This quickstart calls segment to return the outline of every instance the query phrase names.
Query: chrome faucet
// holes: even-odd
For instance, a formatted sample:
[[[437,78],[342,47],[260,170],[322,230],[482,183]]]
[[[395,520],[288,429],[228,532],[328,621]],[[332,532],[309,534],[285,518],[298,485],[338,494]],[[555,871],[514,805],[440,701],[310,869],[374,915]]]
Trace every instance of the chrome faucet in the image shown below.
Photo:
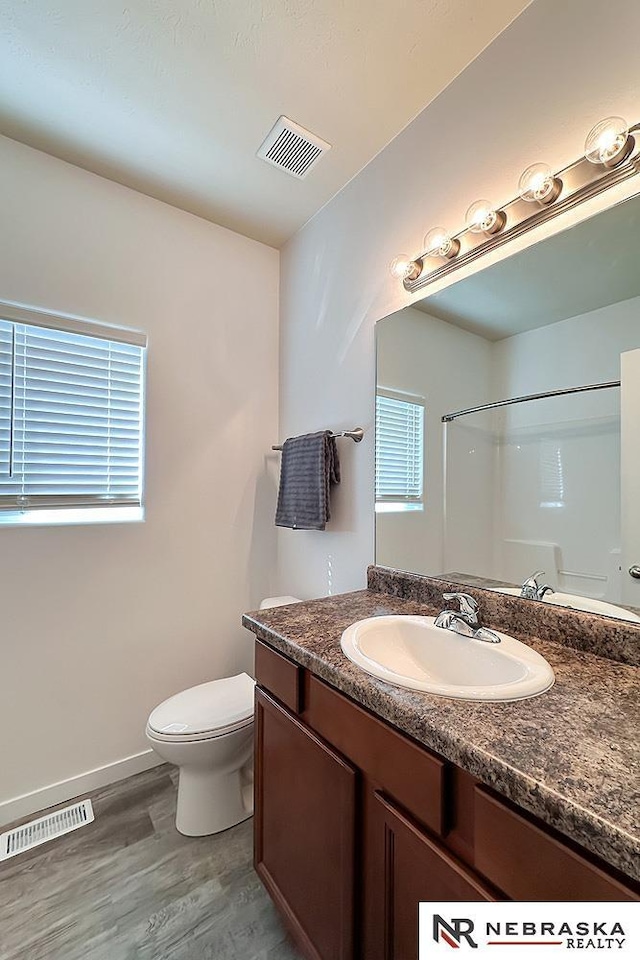
[[[537,578],[544,575],[544,571],[537,571],[525,580],[521,587],[520,598],[536,600],[543,600],[547,593],[554,593],[553,588],[548,584],[539,585]]]
[[[478,605],[474,598],[464,593],[444,593],[442,598],[446,601],[456,600],[460,607],[459,611],[446,609],[439,614],[435,621],[435,626],[452,631],[460,635],[493,643],[500,643],[501,639],[495,632],[479,625],[478,610]]]

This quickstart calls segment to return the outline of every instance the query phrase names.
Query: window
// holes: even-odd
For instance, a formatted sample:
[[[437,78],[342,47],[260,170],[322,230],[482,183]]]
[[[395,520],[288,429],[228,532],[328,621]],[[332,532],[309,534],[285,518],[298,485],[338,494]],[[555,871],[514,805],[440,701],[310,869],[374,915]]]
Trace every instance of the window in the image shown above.
[[[0,346],[0,522],[56,522],[141,519],[144,361],[145,338],[138,333],[28,311],[0,310]],[[10,314],[27,317],[30,322],[18,322]],[[47,321],[45,326],[31,321],[32,317]]]
[[[403,399],[396,395],[378,392],[376,399],[376,435],[375,446],[376,464],[375,491],[377,512],[423,509],[424,432],[424,405],[415,398]]]
[[[540,508],[563,508],[565,504],[565,481],[562,451],[558,443],[544,439],[541,444],[539,465],[540,479]]]

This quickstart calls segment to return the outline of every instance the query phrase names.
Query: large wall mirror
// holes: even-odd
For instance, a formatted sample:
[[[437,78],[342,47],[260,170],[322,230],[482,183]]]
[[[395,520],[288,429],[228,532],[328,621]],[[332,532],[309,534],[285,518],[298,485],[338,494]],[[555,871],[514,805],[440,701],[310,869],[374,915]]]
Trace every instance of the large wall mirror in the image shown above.
[[[511,593],[640,623],[640,206],[637,196],[454,284],[377,323],[376,470],[376,563]]]

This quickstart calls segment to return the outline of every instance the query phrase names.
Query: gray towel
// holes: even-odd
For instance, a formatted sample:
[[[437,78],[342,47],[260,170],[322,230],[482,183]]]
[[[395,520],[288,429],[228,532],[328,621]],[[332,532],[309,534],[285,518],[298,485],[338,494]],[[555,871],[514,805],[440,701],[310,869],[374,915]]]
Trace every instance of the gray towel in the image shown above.
[[[330,484],[340,482],[340,468],[336,444],[329,430],[287,439],[283,445],[277,508],[275,522],[277,526],[308,530],[324,530],[326,523],[330,518]]]

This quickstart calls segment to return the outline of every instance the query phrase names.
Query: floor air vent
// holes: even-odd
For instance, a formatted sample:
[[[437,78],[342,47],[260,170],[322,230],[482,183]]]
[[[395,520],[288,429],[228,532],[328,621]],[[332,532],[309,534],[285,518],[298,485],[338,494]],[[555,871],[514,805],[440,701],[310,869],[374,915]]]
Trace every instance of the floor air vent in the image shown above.
[[[331,149],[331,145],[282,115],[274,126],[257,152],[258,157],[299,179],[305,178],[324,153]]]
[[[94,819],[92,804],[89,799],[62,809],[44,817],[29,822],[0,835],[0,861],[8,859],[41,844],[91,823]]]

